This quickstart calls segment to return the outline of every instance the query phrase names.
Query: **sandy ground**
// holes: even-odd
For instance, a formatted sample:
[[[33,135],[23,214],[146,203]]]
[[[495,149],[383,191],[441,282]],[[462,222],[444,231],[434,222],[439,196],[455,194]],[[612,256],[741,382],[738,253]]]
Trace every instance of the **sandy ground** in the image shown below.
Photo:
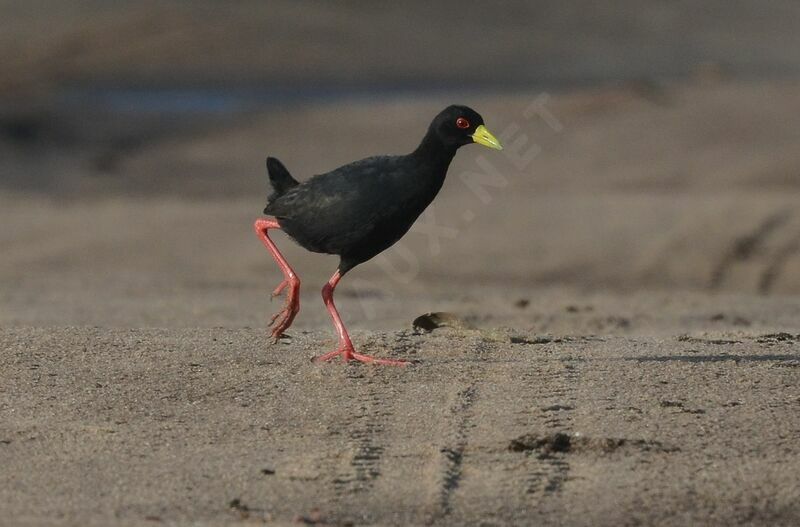
[[[785,122],[783,109],[800,104],[794,84],[697,84],[668,88],[669,109],[628,88],[554,95],[549,104],[564,130],[525,120],[523,108],[540,93],[480,101],[495,128],[536,137],[542,150],[524,166],[513,156],[513,132],[504,158],[465,149],[431,215],[395,249],[347,275],[338,302],[362,352],[414,360],[408,369],[311,364],[309,359],[335,345],[317,290],[336,266],[335,258],[308,254],[279,238],[303,280],[303,307],[289,338],[271,346],[264,321],[277,306],[267,296],[280,276],[250,229],[264,199],[262,133],[279,128],[270,142],[300,177],[362,150],[384,151],[416,134],[420,120],[438,101],[315,107],[293,114],[266,115],[150,145],[122,157],[110,187],[89,170],[97,150],[64,159],[86,194],[6,192],[2,197],[0,277],[0,525],[284,524],[298,521],[361,525],[431,524],[448,525],[796,525],[800,519],[800,356],[796,128]],[[410,321],[428,311],[449,311],[477,329],[414,333]],[[508,183],[483,178],[477,188],[461,175],[483,171],[489,159]],[[350,146],[329,131],[343,114],[352,114]],[[375,115],[390,115],[399,128],[391,137],[375,133]],[[159,193],[158,166],[175,170]],[[313,158],[300,155],[306,143],[321,145]],[[233,190],[214,197],[214,187],[228,184]]]
[[[799,525],[800,521],[800,252],[800,130],[792,118],[800,113],[797,2],[714,2],[621,2],[617,10],[587,8],[585,2],[488,4],[453,15],[455,2],[409,13],[349,3],[243,2],[224,10],[210,2],[187,4],[90,2],[0,2],[0,521],[0,525],[188,525],[316,523],[338,525]],[[287,338],[271,345],[264,322],[279,305],[267,298],[280,276],[250,227],[268,194],[262,160],[279,156],[300,180],[366,155],[411,151],[434,113],[452,101],[473,105],[508,147],[501,154],[475,147],[462,149],[434,206],[396,248],[349,273],[338,290],[338,304],[362,352],[414,361],[407,370],[309,362],[335,343],[318,291],[336,267],[336,258],[305,253],[280,234],[277,241],[302,278],[302,310]],[[110,84],[182,88],[178,81],[229,90],[256,82],[265,93],[255,106],[214,115],[118,110],[95,101]],[[411,330],[412,319],[431,310],[451,313],[471,329]],[[365,82],[369,93],[318,97],[316,92]]]
[[[6,525],[278,524],[301,520],[356,525],[425,524],[458,525],[795,525],[800,514],[798,487],[800,335],[743,333],[734,339],[593,337],[581,332],[550,339],[528,332],[438,330],[425,336],[405,331],[359,334],[356,340],[364,351],[418,361],[408,369],[311,364],[308,359],[330,341],[328,333],[304,333],[271,347],[262,330],[236,329],[153,330],[81,328],[13,328],[0,331],[3,354],[0,441],[2,513]]]

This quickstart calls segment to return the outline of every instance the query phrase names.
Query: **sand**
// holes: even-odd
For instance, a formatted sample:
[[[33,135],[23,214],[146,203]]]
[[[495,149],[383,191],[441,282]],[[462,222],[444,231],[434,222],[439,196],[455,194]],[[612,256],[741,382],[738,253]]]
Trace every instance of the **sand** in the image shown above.
[[[621,337],[568,334],[545,338],[539,332],[438,330],[421,336],[408,331],[358,333],[355,340],[363,351],[417,361],[406,369],[311,364],[308,359],[333,344],[327,332],[296,332],[294,338],[271,346],[261,329],[113,329],[66,327],[4,329],[2,333],[2,425],[0,431],[2,513],[7,525],[69,524],[92,525],[285,523],[302,517],[340,524],[728,525],[793,525],[798,517],[798,465],[800,336],[742,332],[726,339]]]

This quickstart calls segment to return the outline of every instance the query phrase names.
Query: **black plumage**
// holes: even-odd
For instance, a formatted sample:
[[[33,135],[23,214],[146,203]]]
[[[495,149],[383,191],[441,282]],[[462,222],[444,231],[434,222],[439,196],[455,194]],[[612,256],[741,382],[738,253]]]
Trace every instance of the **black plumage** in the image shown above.
[[[459,147],[472,142],[471,134],[484,123],[481,116],[467,107],[452,105],[439,114],[433,121],[418,148],[408,155],[370,157],[313,177],[299,185],[277,159],[269,158],[267,163],[274,192],[269,198],[264,213],[276,217],[284,231],[305,248],[314,252],[341,255],[339,270],[341,275],[390,247],[404,235],[441,189],[450,163]],[[466,119],[470,126],[464,129],[457,127],[456,122],[460,117]]]
[[[271,157],[267,159],[267,167],[273,191],[263,212],[276,220],[257,220],[255,229],[284,272],[285,279],[276,291],[276,295],[290,285],[286,308],[275,317],[279,320],[272,333],[277,339],[290,324],[299,309],[299,279],[268,236],[267,230],[280,227],[302,247],[314,252],[340,255],[340,263],[337,271],[323,290],[323,296],[339,333],[341,347],[336,351],[321,358],[325,360],[342,353],[346,361],[352,358],[372,362],[378,360],[356,354],[333,303],[332,292],[339,280],[346,272],[390,247],[404,235],[441,189],[449,166],[459,147],[475,142],[496,149],[501,149],[499,142],[486,130],[482,117],[469,107],[453,105],[445,109],[434,118],[418,147],[407,155],[369,157],[313,177],[302,183],[295,180],[281,162]],[[397,363],[402,361],[379,360],[384,363]]]

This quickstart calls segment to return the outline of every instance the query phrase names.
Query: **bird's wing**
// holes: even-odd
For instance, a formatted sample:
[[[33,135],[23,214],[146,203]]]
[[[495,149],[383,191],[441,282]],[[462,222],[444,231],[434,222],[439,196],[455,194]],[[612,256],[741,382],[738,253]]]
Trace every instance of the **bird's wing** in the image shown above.
[[[338,168],[330,172],[314,176],[304,183],[292,186],[287,189],[270,204],[265,212],[279,217],[290,218],[310,215],[328,217],[338,211],[358,207],[374,208],[376,203],[385,192],[379,192],[386,181],[385,175],[391,167],[393,158],[386,156],[378,156],[364,159]]]
[[[315,176],[303,183],[288,190],[268,205],[264,212],[295,224],[295,230],[302,228],[309,242],[316,246],[332,248],[367,235],[374,226],[376,218],[384,215],[400,205],[395,199],[391,174],[394,162],[392,157],[383,156],[362,160],[339,168],[331,172]]]

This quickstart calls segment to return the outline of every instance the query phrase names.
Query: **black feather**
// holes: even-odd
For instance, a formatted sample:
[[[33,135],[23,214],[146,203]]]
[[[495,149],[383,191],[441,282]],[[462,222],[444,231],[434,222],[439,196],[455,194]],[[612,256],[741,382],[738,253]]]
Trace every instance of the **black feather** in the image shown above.
[[[293,178],[284,165],[277,159],[269,156],[266,161],[267,169],[271,185],[273,189],[273,193],[267,198],[268,204],[273,202],[292,188],[298,186],[299,182]],[[264,213],[267,213],[266,208]]]

